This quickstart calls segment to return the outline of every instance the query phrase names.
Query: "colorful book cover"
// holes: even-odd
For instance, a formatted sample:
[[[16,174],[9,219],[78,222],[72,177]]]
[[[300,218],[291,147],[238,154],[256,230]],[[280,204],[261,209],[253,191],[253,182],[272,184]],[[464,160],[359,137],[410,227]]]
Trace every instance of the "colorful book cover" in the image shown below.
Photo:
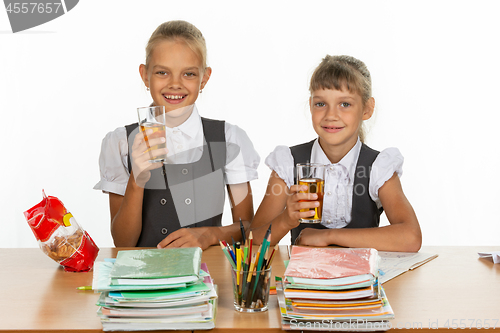
[[[394,318],[394,313],[386,296],[385,291],[381,287],[380,297],[376,298],[377,304],[380,300],[383,306],[377,306],[373,308],[359,308],[361,303],[366,307],[370,307],[369,302],[365,302],[367,299],[359,300],[354,303],[346,304],[342,311],[336,311],[331,309],[324,311],[321,306],[316,306],[312,303],[309,308],[303,308],[298,311],[296,305],[293,300],[285,296],[281,281],[276,280],[276,286],[279,305],[282,319],[286,321],[292,319],[306,321],[330,320],[335,321],[363,320],[368,321],[382,321]]]
[[[312,299],[335,300],[347,300],[363,298],[372,297],[377,297],[377,290],[372,286],[370,286],[365,288],[348,290],[314,290],[294,289],[288,288],[284,290],[284,294],[286,298]]]

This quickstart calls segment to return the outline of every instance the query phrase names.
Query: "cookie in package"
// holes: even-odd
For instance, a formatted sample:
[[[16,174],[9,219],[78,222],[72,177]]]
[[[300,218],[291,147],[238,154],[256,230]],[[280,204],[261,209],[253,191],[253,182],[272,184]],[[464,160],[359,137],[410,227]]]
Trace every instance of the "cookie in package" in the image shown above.
[[[91,270],[97,256],[99,249],[87,232],[83,230],[71,213],[67,211],[62,202],[57,197],[47,196],[43,191],[43,200],[35,206],[24,212],[25,217],[38,242],[40,247],[44,253],[64,267],[65,271],[78,272],[85,272]]]

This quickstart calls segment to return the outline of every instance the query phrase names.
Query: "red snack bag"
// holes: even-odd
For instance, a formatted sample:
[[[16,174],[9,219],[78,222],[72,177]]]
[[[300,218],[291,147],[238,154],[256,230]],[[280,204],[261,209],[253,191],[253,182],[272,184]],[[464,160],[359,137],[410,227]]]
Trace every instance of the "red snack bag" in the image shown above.
[[[38,204],[23,213],[34,234],[38,241],[40,248],[51,258],[63,266],[65,271],[78,272],[85,272],[91,269],[97,256],[99,249],[87,232],[82,229],[78,224],[72,214],[68,212],[60,200],[56,197],[46,196],[43,190],[43,200]]]

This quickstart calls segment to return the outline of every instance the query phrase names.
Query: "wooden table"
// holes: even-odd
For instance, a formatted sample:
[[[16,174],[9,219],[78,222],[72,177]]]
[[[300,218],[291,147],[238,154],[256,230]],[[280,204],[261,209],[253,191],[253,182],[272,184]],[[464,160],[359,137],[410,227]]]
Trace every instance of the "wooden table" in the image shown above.
[[[477,252],[499,250],[499,247],[426,247],[421,251],[438,253],[439,257],[413,271],[408,272],[384,284],[388,298],[394,310],[396,318],[390,322],[393,328],[413,328],[431,329],[439,327],[435,332],[462,325],[467,327],[467,333],[487,324],[496,331],[500,331],[500,266],[487,259],[478,259]],[[0,283],[2,287],[0,297],[0,332],[89,332],[101,332],[102,328],[95,304],[99,295],[89,291],[76,291],[77,286],[91,285],[92,273],[67,273],[38,249],[0,249]],[[215,332],[241,331],[278,332],[281,328],[276,296],[271,296],[269,311],[255,314],[239,313],[234,310],[232,300],[230,266],[218,246],[204,251],[202,261],[206,262],[212,276],[219,288],[218,309]],[[273,263],[273,275],[282,275],[284,271],[283,260],[288,258],[287,246],[282,246]],[[97,260],[116,256],[118,249],[101,249]]]

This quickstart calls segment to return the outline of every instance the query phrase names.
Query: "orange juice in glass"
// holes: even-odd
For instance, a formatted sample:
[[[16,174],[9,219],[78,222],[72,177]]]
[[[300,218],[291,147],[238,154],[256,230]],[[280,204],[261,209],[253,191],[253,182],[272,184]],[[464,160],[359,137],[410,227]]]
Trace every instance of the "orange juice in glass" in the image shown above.
[[[307,185],[309,189],[305,191],[301,191],[301,193],[316,193],[319,197],[314,201],[317,201],[321,204],[317,207],[307,209],[303,209],[299,212],[304,212],[310,210],[314,210],[316,215],[306,218],[302,218],[298,220],[302,223],[321,223],[322,219],[322,213],[324,190],[325,166],[321,164],[309,163],[299,163],[296,167],[296,177],[298,185]]]
[[[153,138],[157,138],[162,136],[165,137],[165,111],[164,106],[152,106],[148,107],[142,107],[137,109],[138,113],[139,121],[139,127],[144,136],[146,144],[148,148],[145,152],[149,152],[150,156],[150,163],[163,162],[166,160],[166,153],[158,155],[153,155],[155,150],[166,148],[166,143],[162,143],[157,145],[151,146],[149,144],[149,140]],[[146,130],[151,129],[154,131],[150,134],[146,134]]]

